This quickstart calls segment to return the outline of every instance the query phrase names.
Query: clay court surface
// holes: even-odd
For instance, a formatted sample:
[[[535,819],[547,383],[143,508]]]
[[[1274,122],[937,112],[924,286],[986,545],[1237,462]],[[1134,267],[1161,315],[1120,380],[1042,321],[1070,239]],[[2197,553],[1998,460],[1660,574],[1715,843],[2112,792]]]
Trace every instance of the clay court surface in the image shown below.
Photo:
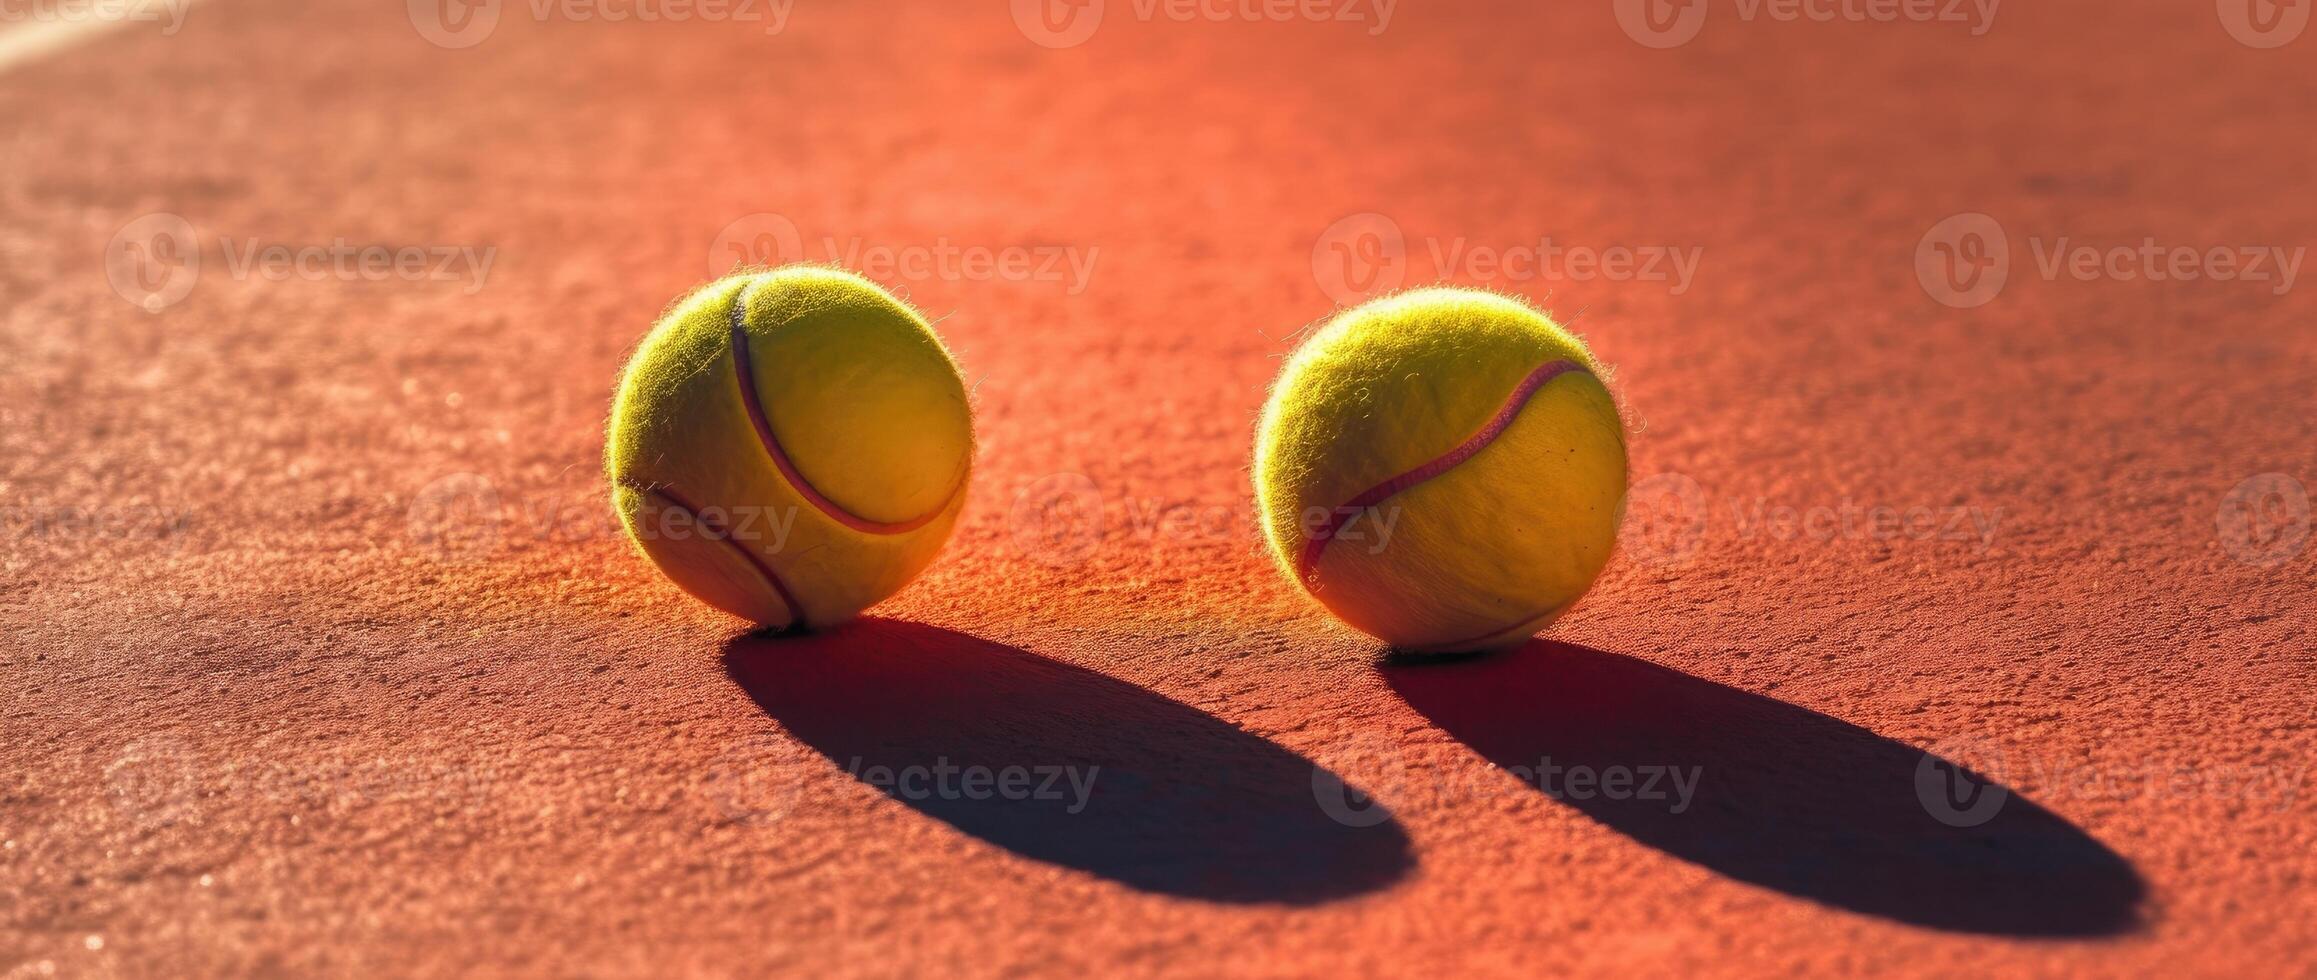
[[[2212,3],[2005,3],[1988,23],[1790,19],[1716,0],[1693,38],[1645,46],[1609,2],[1332,5],[1364,22],[1109,4],[1095,25],[987,2],[765,4],[738,15],[607,21],[601,7],[506,4],[489,25],[395,2],[217,1],[29,50],[0,23],[0,656],[0,970],[9,975],[1264,975],[2317,975],[2317,854],[2309,484],[2317,481],[2317,303],[2284,263],[2317,238],[2308,149],[2317,125],[2317,32],[2265,49]],[[1621,553],[1582,605],[1525,649],[1477,660],[1403,664],[1331,619],[1274,570],[1254,526],[1248,447],[1266,386],[1304,328],[1360,295],[1447,279],[1525,295],[1573,325],[1615,370],[1637,486]],[[972,385],[979,447],[965,518],[931,571],[864,621],[821,637],[759,638],[673,588],[618,535],[600,469],[604,418],[622,359],[668,302],[738,262],[800,259],[854,265],[933,316]],[[1055,800],[901,791],[871,772],[1062,773]]]

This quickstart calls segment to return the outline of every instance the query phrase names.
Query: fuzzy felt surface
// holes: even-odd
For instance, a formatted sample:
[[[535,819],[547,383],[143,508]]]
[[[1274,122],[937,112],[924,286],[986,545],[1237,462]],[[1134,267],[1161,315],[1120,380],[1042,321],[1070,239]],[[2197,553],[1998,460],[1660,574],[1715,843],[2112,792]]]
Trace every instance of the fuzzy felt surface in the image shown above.
[[[759,625],[781,628],[835,626],[907,584],[937,553],[961,507],[973,449],[970,410],[954,363],[924,320],[874,284],[853,275],[809,265],[731,276],[687,296],[646,336],[624,370],[608,422],[606,463],[620,520],[639,548],[681,586],[709,604]]]
[[[1346,312],[1315,333],[1287,364],[1272,392],[1256,436],[1254,486],[1270,545],[1284,570],[1345,621],[1401,649],[1434,651],[1498,647],[1564,612],[1599,574],[1613,547],[1627,475],[1622,423],[1591,354],[1578,339],[1521,301],[1480,290],[1429,288],[1388,297]]]

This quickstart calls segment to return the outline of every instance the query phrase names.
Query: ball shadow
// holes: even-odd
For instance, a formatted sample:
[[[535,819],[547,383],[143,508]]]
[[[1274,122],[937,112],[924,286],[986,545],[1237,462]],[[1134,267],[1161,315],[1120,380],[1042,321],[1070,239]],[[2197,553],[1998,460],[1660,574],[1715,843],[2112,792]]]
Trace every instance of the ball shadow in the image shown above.
[[[870,618],[821,635],[742,637],[727,645],[722,662],[731,679],[785,730],[854,778],[907,806],[1018,855],[1088,872],[1146,891],[1225,902],[1313,904],[1380,889],[1402,878],[1413,865],[1409,838],[1389,815],[1371,811],[1361,827],[1332,819],[1315,798],[1314,782],[1337,778],[1314,762],[1184,704],[1104,675],[950,630]]]
[[[1380,668],[1387,682],[1417,711],[1523,781],[1640,843],[1732,878],[1847,910],[1942,930],[2027,937],[2095,937],[2135,929],[2146,885],[2129,862],[2070,823],[1974,770],[1829,716],[1620,655],[1561,643],[1535,641],[1506,654],[1454,661],[1388,662]],[[1620,767],[1628,774],[1612,794],[1604,777]],[[1676,776],[1686,773],[1692,795],[1683,806]],[[1656,771],[1655,794],[1642,794],[1641,782]]]

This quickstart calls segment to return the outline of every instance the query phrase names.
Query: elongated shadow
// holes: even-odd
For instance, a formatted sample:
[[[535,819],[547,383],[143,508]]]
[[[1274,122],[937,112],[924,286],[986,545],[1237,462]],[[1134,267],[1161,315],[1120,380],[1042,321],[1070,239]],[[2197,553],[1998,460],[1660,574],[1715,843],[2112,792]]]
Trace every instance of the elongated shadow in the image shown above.
[[[1183,704],[1104,675],[945,629],[871,618],[823,635],[740,638],[725,648],[726,672],[772,719],[848,774],[908,806],[1018,855],[1090,872],[1147,891],[1229,902],[1317,903],[1379,889],[1401,879],[1413,864],[1408,837],[1387,814],[1370,813],[1363,827],[1333,820],[1315,799],[1314,784],[1335,778],[1312,761]]]
[[[2136,927],[2146,885],[2129,862],[2070,823],[1976,771],[1820,713],[1615,654],[1561,643],[1534,641],[1514,652],[1476,659],[1383,665],[1384,678],[1410,705],[1490,760],[1591,818],[1644,844],[1738,880],[1853,911],[1941,930],[2020,936],[2085,937],[2123,933]]]

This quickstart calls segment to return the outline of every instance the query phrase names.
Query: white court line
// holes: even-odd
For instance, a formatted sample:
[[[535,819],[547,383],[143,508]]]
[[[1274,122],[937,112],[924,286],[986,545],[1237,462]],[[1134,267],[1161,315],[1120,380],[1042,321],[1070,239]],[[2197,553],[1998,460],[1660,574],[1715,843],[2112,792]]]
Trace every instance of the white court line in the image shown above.
[[[0,22],[0,73],[78,45],[115,29],[144,26],[171,36],[181,27],[193,0],[80,0],[10,0],[0,3],[0,14],[10,15]]]

